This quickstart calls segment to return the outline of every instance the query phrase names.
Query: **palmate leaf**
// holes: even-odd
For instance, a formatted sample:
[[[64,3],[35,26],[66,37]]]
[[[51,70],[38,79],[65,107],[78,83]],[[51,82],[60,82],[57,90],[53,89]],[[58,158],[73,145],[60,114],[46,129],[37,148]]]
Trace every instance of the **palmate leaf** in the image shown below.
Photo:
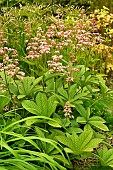
[[[54,98],[54,96],[52,96],[49,98],[47,98],[46,94],[42,93],[38,93],[38,95],[36,97],[36,103],[38,107],[38,111],[40,114],[41,115],[45,116],[50,117],[55,110],[56,108],[57,103],[55,103]]]
[[[36,98],[36,103],[33,101],[28,100],[24,100],[22,101],[22,105],[25,109],[31,113],[38,115],[41,115],[50,117],[53,112],[55,111],[57,103],[54,102],[54,98],[52,96],[48,99],[44,93],[38,93],[37,97]]]
[[[84,152],[90,152],[94,149],[92,148],[96,148],[101,141],[102,143],[102,139],[96,138],[91,137],[93,136],[93,132],[91,131],[84,131],[84,132],[79,135],[81,136],[74,135],[74,133],[71,135],[66,136],[68,137],[61,135],[63,136],[58,136],[56,137],[58,141],[62,143],[63,144],[69,148],[65,148],[65,151],[72,153],[73,151],[73,154],[78,155]]]
[[[37,84],[40,84],[38,83],[42,80],[43,76],[40,77],[36,79],[34,78],[36,77],[24,77],[24,78],[20,83],[18,80],[18,86],[19,92],[21,96],[23,95],[27,96],[25,95],[29,95],[36,90],[35,89],[35,88]]]
[[[93,116],[87,120],[92,121],[101,121],[103,123],[107,122],[101,117],[97,116]]]
[[[73,99],[75,94],[76,94],[77,84],[73,84],[75,85],[71,85],[69,92],[69,100]]]
[[[80,150],[81,150],[86,147],[87,143],[88,144],[92,137],[93,133],[92,131],[87,131],[82,133],[81,133],[78,140],[79,140],[78,143],[78,148],[80,148]]]
[[[31,90],[31,86],[35,79],[34,77],[24,77],[23,81],[19,83],[18,87],[19,91],[20,94],[25,95],[29,95],[31,93],[30,88]]]
[[[83,117],[77,117],[76,121],[77,123],[86,124],[87,120]]]
[[[113,149],[109,149],[104,145],[102,149],[100,150],[99,148],[98,153],[99,154],[94,154],[94,156],[96,156],[100,161],[102,166],[108,166],[113,167]]]
[[[33,81],[33,83],[31,87],[30,86],[30,90],[31,92],[38,83],[39,85],[39,83],[43,78],[43,76],[41,76],[39,77]]]
[[[68,94],[66,90],[62,87],[58,89],[58,93],[66,99],[68,100]]]
[[[73,148],[73,144],[71,139],[67,137],[62,135],[63,136],[56,136],[56,139],[64,145],[65,145],[70,148],[72,149]]]

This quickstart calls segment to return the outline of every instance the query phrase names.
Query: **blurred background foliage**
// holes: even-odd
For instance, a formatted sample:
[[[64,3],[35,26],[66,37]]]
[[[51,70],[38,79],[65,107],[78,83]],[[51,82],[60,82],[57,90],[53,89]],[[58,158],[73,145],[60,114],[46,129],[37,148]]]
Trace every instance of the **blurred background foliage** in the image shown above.
[[[74,5],[76,8],[76,6],[80,7],[85,6],[83,7],[87,10],[93,11],[93,10],[98,8],[100,9],[104,6],[108,7],[110,10],[110,12],[113,12],[113,0],[0,0],[0,5],[1,9],[3,7],[10,7],[14,6],[12,7],[16,6],[19,7],[21,3],[23,5],[30,4],[34,4],[32,3],[39,5],[43,4],[48,5],[59,4],[63,6],[70,5]]]

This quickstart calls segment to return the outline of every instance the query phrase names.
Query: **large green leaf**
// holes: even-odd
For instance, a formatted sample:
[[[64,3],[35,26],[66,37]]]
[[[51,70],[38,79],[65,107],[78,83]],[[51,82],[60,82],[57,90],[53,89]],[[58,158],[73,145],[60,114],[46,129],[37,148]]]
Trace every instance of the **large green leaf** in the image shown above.
[[[71,139],[67,137],[62,135],[63,136],[56,136],[56,139],[64,145],[65,145],[70,148],[73,149],[73,147],[74,147]]]
[[[31,113],[35,114],[36,115],[40,115],[40,111],[39,108],[35,102],[28,100],[23,100],[22,102],[22,106],[28,111]]]
[[[59,94],[64,97],[64,98],[68,100],[68,94],[66,90],[62,87],[58,89]]]
[[[104,124],[102,123],[104,122],[98,121],[88,121],[88,123],[99,129],[103,130],[104,131],[109,131],[108,127]]]
[[[55,110],[56,108],[57,103],[55,103],[54,98],[54,96],[52,96],[48,99],[46,95],[46,94],[39,92],[37,96],[36,97],[36,105],[37,103],[39,113],[44,116],[50,117]]]
[[[18,81],[18,87],[20,95],[29,95],[33,93],[36,89],[37,83],[38,85],[41,80],[42,80],[43,76],[40,77],[36,79],[34,78],[36,77],[26,77],[22,80],[20,81],[22,82]]]
[[[46,117],[48,110],[47,112],[48,108],[48,103],[47,99],[46,94],[42,93],[38,93],[38,95],[36,97],[36,102],[38,109],[38,110],[41,115],[45,115]]]
[[[29,95],[31,92],[30,88],[31,90],[31,86],[35,79],[34,77],[24,77],[24,79],[22,80],[23,81],[18,84],[19,93],[23,95]]]
[[[5,106],[9,103],[11,99],[8,97],[4,95],[0,95],[0,111],[2,111]]]
[[[107,167],[108,166],[113,167],[113,149],[108,149],[104,144],[103,148],[98,150],[98,154],[94,154],[94,156],[96,156],[100,161],[102,166],[106,166]]]
[[[93,116],[87,120],[92,121],[102,121],[100,122],[105,123],[105,120],[101,117],[97,116]]]
[[[68,147],[69,148],[65,148],[65,152],[66,151],[70,153],[72,153],[76,155],[81,155],[79,154],[86,152],[90,152],[94,150],[92,149],[98,147],[98,145],[101,141],[102,143],[102,139],[98,138],[93,138],[93,131],[85,131],[81,133],[79,137],[76,133],[74,133],[71,135],[67,135],[67,137],[62,135],[63,136],[58,136],[56,137],[58,141],[62,143],[64,145]]]
[[[77,117],[76,121],[77,123],[86,124],[87,120],[83,117]]]
[[[92,139],[88,144],[86,144],[88,145],[81,149],[87,152],[89,149],[89,151],[93,151],[93,148],[97,148],[99,143],[101,143],[103,139],[97,138]]]
[[[89,116],[88,112],[87,112],[83,106],[79,104],[75,104],[76,111],[77,110],[80,114],[81,116],[87,119]]]
[[[93,133],[92,131],[86,131],[82,133],[81,133],[79,137],[79,142],[78,140],[79,144],[78,142],[78,147],[81,151],[84,147],[85,149],[87,144],[88,144],[92,137]]]

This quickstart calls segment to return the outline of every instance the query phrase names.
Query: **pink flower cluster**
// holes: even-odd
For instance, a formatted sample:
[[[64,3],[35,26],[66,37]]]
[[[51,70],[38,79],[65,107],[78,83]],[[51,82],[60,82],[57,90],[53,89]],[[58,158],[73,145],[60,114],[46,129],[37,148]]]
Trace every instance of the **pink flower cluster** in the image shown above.
[[[48,66],[52,69],[48,71],[50,72],[48,73],[53,73],[57,72],[62,73],[62,75],[66,77],[66,82],[69,82],[67,83],[72,82],[74,81],[74,79],[72,75],[73,72],[78,72],[78,69],[74,68],[73,65],[73,60],[68,63],[68,65],[64,66],[62,63],[63,55],[58,55],[60,56],[55,55],[53,57],[52,55],[52,60],[48,61],[47,60]],[[71,56],[72,58],[70,59],[73,59],[74,56],[72,57],[73,54],[71,52]],[[77,61],[75,60],[74,60],[75,62]]]
[[[70,119],[74,119],[74,117],[75,116],[71,115],[72,111],[71,109],[71,105],[69,101],[67,101],[64,107],[63,113],[64,112],[65,113],[64,116],[70,118]]]
[[[8,47],[6,47],[7,41],[6,37],[5,39],[4,37],[4,33],[1,29],[0,34],[0,42],[3,42],[0,45],[0,53],[1,59],[0,68],[0,72],[1,72],[5,71],[7,74],[8,75],[14,76],[19,75],[23,77],[24,75],[25,77],[25,73],[21,71],[19,66],[17,65],[19,65],[18,54],[16,50]]]

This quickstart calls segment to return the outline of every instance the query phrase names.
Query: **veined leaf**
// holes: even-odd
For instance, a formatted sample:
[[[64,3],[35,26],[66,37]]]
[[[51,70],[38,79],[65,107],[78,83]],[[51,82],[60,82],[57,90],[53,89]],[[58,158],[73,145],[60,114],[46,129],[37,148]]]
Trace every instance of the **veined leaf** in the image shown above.
[[[79,104],[75,104],[76,111],[77,110],[80,114],[81,116],[87,119],[89,116],[87,112],[83,106]]]
[[[109,131],[108,127],[100,121],[88,121],[88,123],[96,127],[97,128],[98,128],[104,131]]]
[[[62,96],[66,99],[68,100],[68,95],[66,90],[62,87],[58,89],[58,91],[60,94]]]
[[[103,139],[97,138],[92,139],[84,148],[81,149],[87,152],[89,149],[89,151],[93,151],[93,148],[97,148],[99,143],[101,143]]]
[[[87,120],[83,117],[77,117],[76,121],[77,123],[86,124]]]
[[[79,142],[78,149],[79,147],[81,151],[85,146],[86,148],[86,146],[90,141],[92,137],[93,133],[92,131],[84,131],[84,132],[80,134],[79,138]]]
[[[0,95],[0,111],[2,111],[4,107],[8,104],[11,99],[8,97],[4,95]]]
[[[98,150],[98,156],[97,154],[93,154],[100,160],[102,166],[108,166],[113,167],[113,149],[109,149],[105,146],[102,146],[104,147],[100,150]]]
[[[100,122],[105,123],[105,121],[102,117],[96,116],[94,116],[90,118],[89,117],[88,121],[102,121]]]
[[[36,115],[40,115],[40,111],[38,106],[37,106],[35,102],[28,100],[24,100],[23,102],[22,100],[22,105],[25,109],[31,113],[35,114]]]
[[[30,88],[31,90],[31,86],[35,79],[34,77],[24,77],[24,78],[20,84],[19,82],[18,88],[21,95],[29,95],[31,93]]]
[[[42,115],[47,116],[48,104],[48,103],[47,99],[46,94],[42,93],[39,92],[37,96],[36,97],[36,102],[38,109],[39,113]]]
[[[73,149],[73,145],[72,140],[67,137],[62,135],[63,136],[56,136],[56,138],[58,141],[72,149]]]
[[[43,78],[43,76],[41,76],[39,77],[33,81],[33,84],[30,89],[32,90]]]
[[[71,86],[69,92],[69,100],[73,99],[75,94],[76,94],[76,92],[77,84],[75,84]]]

